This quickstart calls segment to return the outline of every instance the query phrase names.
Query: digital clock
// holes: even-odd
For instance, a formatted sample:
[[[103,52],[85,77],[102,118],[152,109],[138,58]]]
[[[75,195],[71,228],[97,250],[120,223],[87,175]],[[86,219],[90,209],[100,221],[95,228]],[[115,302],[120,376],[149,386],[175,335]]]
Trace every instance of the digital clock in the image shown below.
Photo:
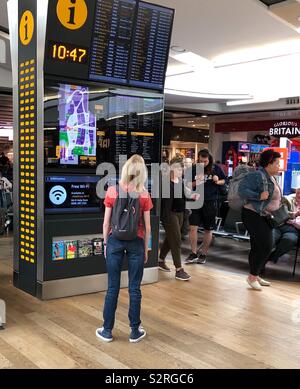
[[[88,60],[88,49],[86,48],[64,43],[53,42],[49,42],[48,51],[48,55],[50,59],[59,61],[64,62],[68,62],[82,64],[86,64]]]

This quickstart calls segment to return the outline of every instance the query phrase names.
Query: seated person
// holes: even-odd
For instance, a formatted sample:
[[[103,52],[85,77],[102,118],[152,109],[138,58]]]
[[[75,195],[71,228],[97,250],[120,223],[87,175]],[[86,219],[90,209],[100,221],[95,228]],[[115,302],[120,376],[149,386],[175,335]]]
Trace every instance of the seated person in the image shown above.
[[[275,250],[271,254],[269,260],[277,263],[278,260],[282,255],[287,253],[296,246],[299,237],[300,223],[300,188],[298,188],[295,195],[288,196],[287,198],[283,198],[283,202],[287,207],[289,211],[293,214],[294,218],[287,221],[284,225],[274,229],[273,231],[275,244]]]
[[[0,189],[6,191],[4,192],[9,192],[12,188],[12,184],[7,178],[3,176],[3,170],[0,169]]]

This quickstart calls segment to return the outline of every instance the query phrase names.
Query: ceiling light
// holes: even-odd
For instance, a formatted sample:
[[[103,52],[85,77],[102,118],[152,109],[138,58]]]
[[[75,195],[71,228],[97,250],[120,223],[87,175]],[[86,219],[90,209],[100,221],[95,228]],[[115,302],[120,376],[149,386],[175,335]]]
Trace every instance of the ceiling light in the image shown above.
[[[213,68],[212,62],[207,59],[192,52],[185,52],[180,54],[172,55],[172,59],[173,58],[180,62],[193,67],[198,68],[204,68],[202,67],[209,68]]]
[[[178,53],[182,53],[186,52],[186,49],[185,49],[180,46],[174,45],[170,48],[173,52]]]
[[[271,58],[295,54],[300,53],[300,39],[289,39],[291,40],[282,41],[241,50],[237,50],[220,55],[213,58],[212,62],[216,68],[230,65],[239,64]]]
[[[227,106],[234,106],[250,104],[262,103],[273,102],[277,101],[280,99],[277,97],[262,97],[258,98],[254,98],[247,100],[241,100],[231,101],[226,103]]]
[[[240,98],[238,99],[245,99],[249,100],[250,97],[251,99],[251,95],[247,94],[238,94],[240,95],[232,94],[204,93],[198,92],[181,90],[166,88],[165,90],[165,94],[170,95],[182,96],[198,98],[215,99],[225,99],[227,100]]]
[[[209,116],[205,115],[200,116],[203,118],[207,118]]]
[[[188,123],[194,123],[194,121],[188,121]]]

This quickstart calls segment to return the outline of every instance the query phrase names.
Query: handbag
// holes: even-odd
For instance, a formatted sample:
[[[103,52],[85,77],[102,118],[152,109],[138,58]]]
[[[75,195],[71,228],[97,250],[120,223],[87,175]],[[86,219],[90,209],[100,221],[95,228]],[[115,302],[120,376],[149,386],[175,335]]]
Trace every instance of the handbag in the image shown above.
[[[271,228],[277,228],[285,224],[290,218],[290,214],[288,209],[287,206],[282,203],[281,203],[280,207],[277,210],[267,213],[266,218],[268,223]],[[274,186],[276,184],[280,191],[281,197],[281,202],[283,197],[281,188],[275,180]]]
[[[277,228],[281,226],[287,222],[290,218],[290,215],[288,210],[286,206],[282,204],[279,209],[268,214],[266,216],[267,221],[271,228]]]

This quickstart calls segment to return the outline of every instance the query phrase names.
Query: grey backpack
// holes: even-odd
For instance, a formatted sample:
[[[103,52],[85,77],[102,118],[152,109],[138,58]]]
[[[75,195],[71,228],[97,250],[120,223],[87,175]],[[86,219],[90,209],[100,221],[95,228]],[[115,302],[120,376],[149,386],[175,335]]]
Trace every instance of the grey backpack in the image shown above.
[[[125,192],[119,187],[117,187],[118,195],[116,199],[113,207],[111,220],[112,236],[117,239],[126,241],[133,240],[137,237],[138,228],[140,216],[140,202],[139,198],[136,193],[131,195],[127,192]]]
[[[234,171],[233,176],[231,180],[229,185],[228,196],[228,203],[230,208],[237,211],[241,210],[245,203],[245,200],[240,197],[239,192],[239,185],[241,181],[245,178],[250,171],[250,167],[243,165],[237,167]]]
[[[235,169],[232,179],[229,185],[228,199],[229,207],[234,210],[238,211],[241,210],[246,203],[246,200],[241,198],[239,194],[239,186],[241,182],[248,174],[251,170],[248,166],[242,165]],[[263,183],[264,191],[268,191],[268,182],[263,172],[260,171],[262,178]]]

